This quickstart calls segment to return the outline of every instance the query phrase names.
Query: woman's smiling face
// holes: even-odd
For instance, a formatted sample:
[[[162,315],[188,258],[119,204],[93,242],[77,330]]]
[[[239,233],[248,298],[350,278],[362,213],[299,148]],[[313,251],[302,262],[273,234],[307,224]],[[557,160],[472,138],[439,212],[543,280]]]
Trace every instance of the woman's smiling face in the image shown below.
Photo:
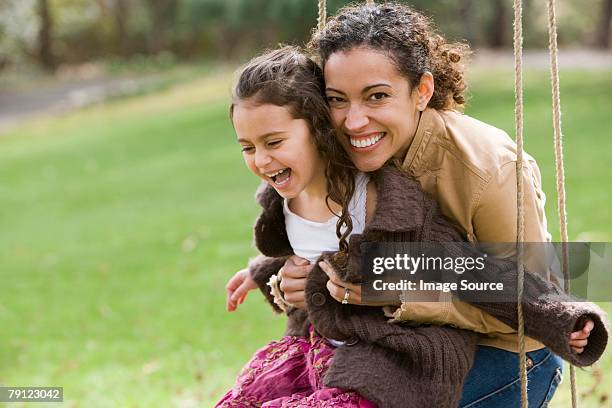
[[[338,131],[338,136],[342,145],[358,169],[362,171],[372,171],[379,168],[392,157],[400,157],[405,154],[416,132],[421,111],[425,108],[428,98],[423,105],[423,99],[419,97],[419,92],[411,87],[409,82],[397,69],[393,61],[383,53],[369,48],[354,48],[348,51],[333,53],[325,63],[324,72],[326,84],[326,96],[330,107],[332,119]]]

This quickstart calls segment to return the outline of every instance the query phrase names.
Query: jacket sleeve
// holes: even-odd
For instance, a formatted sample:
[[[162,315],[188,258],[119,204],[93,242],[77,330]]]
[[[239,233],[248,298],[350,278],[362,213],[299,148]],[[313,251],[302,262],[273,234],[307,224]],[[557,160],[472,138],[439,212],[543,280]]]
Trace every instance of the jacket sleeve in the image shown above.
[[[566,360],[578,366],[588,366],[597,361],[603,353],[607,344],[608,333],[605,313],[595,304],[577,299],[561,290],[558,286],[536,273],[532,273],[525,264],[524,296],[522,304],[524,315],[526,335],[545,344],[554,352]],[[473,269],[470,278],[487,283],[493,275],[496,282],[503,283],[505,293],[517,294],[517,264],[511,260],[492,257],[488,257],[485,263],[485,268],[480,271]],[[480,295],[458,290],[455,294],[459,299],[469,303],[514,329],[518,329],[517,302],[507,301],[481,301]],[[585,320],[591,318],[595,324],[584,351],[580,354],[573,352],[569,345],[569,339],[572,332],[581,328]],[[435,221],[432,231],[432,240],[436,242],[452,241],[447,239],[454,234],[454,227],[443,217],[434,215]],[[476,257],[482,254],[469,245],[456,245],[448,244],[444,246],[452,256]]]
[[[282,311],[274,302],[274,298],[270,292],[270,288],[267,284],[271,276],[277,273],[284,264],[287,258],[283,257],[267,257],[263,255],[259,255],[249,261],[248,268],[250,275],[255,282],[262,293],[275,312],[282,313]]]
[[[472,222],[475,238],[482,243],[511,243],[517,241],[517,193],[516,162],[512,161],[501,166],[485,186],[478,199],[474,204]],[[541,177],[539,169],[534,159],[527,154],[522,172],[524,191],[523,201],[524,215],[524,242],[537,243],[550,242],[551,237],[547,229],[547,222],[544,208],[546,199],[541,187]],[[524,263],[529,270],[562,287],[562,281],[551,269],[544,259],[535,251],[530,251],[527,247],[524,256]],[[500,258],[508,258],[516,255],[516,247],[512,245],[492,245],[490,249],[491,254]]]
[[[476,307],[457,299],[453,299],[452,295],[447,293],[437,292],[439,294],[438,298],[426,301],[404,301],[399,308],[391,307],[385,307],[387,315],[397,321],[409,321],[418,324],[424,324],[447,325],[488,335],[517,333],[516,331],[506,324],[491,316]]]
[[[591,365],[599,359],[605,350],[608,340],[607,318],[604,312],[594,303],[579,300],[563,292],[559,288],[537,275],[525,270],[524,292],[522,304],[524,314],[525,330],[526,335],[542,342],[554,352],[571,363],[581,367]],[[480,302],[473,305],[494,316],[514,329],[518,329],[517,302]],[[587,345],[582,353],[578,354],[573,351],[569,345],[570,334],[574,331],[581,329],[588,318],[594,322],[594,327],[590,334]],[[515,264],[508,261],[509,269],[500,270],[499,275],[505,286],[516,292],[517,284],[517,273]]]

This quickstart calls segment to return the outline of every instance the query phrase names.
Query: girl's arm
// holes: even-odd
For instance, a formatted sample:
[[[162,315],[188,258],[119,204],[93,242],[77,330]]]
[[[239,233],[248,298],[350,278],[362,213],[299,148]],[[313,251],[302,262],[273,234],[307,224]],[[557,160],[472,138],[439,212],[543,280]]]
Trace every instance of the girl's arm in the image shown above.
[[[251,277],[257,285],[257,286],[265,297],[276,313],[282,313],[282,310],[275,304],[273,295],[270,292],[270,288],[267,284],[271,276],[278,273],[281,267],[285,264],[286,258],[284,257],[267,257],[263,255],[258,255],[258,256],[250,260],[247,268]]]

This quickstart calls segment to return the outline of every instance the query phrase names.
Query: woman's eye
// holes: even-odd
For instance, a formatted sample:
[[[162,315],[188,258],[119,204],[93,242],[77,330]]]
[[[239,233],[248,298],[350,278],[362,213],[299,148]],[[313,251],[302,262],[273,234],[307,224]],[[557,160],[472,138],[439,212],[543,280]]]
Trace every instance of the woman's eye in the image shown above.
[[[377,92],[372,94],[371,94],[369,98],[371,100],[379,101],[384,99],[388,97],[389,95],[383,92]]]
[[[273,146],[271,147],[278,146],[281,142],[281,140],[276,140],[268,142],[268,146]]]
[[[251,153],[254,149],[254,147],[250,146],[242,146],[241,151],[244,153]]]
[[[331,104],[338,104],[344,102],[344,99],[340,97],[336,96],[327,96],[326,98],[328,103]]]

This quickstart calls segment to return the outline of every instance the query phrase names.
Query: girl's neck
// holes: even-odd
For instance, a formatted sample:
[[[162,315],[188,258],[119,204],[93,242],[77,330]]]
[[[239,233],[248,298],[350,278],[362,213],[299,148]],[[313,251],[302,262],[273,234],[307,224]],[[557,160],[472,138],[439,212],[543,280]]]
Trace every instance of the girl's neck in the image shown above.
[[[291,211],[303,218],[317,222],[325,222],[335,215],[327,208],[326,198],[328,193],[327,188],[327,182],[323,169],[296,197],[289,200],[288,204]],[[340,206],[334,202],[330,202],[332,208],[337,214],[341,210]]]

